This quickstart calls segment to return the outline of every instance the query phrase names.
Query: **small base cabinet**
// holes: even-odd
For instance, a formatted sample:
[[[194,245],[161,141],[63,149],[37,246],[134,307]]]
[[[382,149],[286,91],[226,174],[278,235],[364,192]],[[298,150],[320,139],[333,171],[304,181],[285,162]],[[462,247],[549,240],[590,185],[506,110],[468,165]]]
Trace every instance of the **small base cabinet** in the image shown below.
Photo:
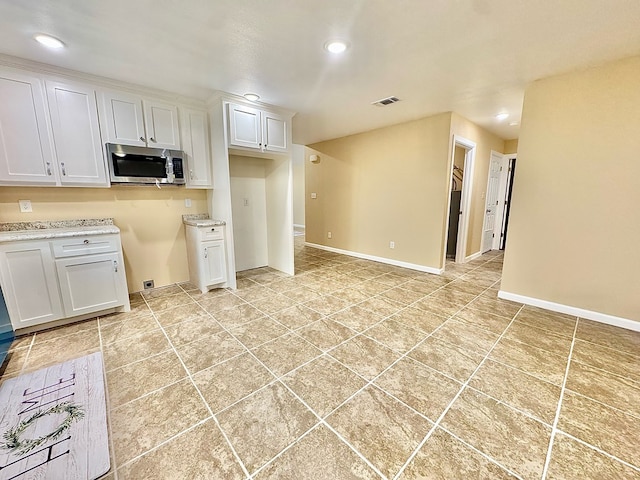
[[[89,318],[100,312],[130,309],[119,234],[78,236],[40,240],[19,240],[0,244],[0,282],[14,330],[39,327],[48,328],[51,321]]]
[[[227,280],[224,226],[220,225],[208,226],[199,226],[185,225],[186,229],[187,250],[189,263],[190,281],[199,288],[203,294],[212,288],[223,287]]]
[[[0,245],[0,276],[2,280],[2,290],[14,330],[20,328],[54,321],[63,318],[64,314],[52,251],[48,241],[30,241]]]

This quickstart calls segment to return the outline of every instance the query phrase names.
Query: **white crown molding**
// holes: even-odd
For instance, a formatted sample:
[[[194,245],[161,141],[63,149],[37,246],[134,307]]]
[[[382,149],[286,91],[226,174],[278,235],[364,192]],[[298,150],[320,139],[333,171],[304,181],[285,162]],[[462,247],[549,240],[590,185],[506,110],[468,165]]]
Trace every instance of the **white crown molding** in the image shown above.
[[[205,99],[186,96],[155,88],[131,83],[78,71],[55,66],[8,55],[0,54],[0,65],[11,68],[30,71],[36,73],[54,76],[72,82],[88,83],[105,90],[114,89],[142,96],[149,96],[177,103],[198,106],[202,109],[206,107]]]

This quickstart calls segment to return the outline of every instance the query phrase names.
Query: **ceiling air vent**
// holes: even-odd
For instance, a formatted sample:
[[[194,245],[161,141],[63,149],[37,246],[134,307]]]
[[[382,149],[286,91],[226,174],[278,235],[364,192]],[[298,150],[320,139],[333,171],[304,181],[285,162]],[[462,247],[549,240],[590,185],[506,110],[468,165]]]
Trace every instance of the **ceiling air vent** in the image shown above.
[[[372,105],[378,106],[380,107],[389,105],[400,101],[400,99],[394,96],[384,98],[374,102],[372,102]]]

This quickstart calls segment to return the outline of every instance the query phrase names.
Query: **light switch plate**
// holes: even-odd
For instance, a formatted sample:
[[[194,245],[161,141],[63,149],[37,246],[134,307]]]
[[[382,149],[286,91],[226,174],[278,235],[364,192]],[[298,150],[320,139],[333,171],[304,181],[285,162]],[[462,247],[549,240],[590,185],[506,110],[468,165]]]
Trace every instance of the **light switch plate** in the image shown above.
[[[30,200],[19,200],[20,212],[25,213],[33,212],[32,211],[32,205]]]
[[[185,198],[185,206],[186,208],[190,208],[192,205],[192,200],[189,198]]]
[[[315,193],[311,193],[311,199],[316,199],[317,197],[317,193],[313,192]]]

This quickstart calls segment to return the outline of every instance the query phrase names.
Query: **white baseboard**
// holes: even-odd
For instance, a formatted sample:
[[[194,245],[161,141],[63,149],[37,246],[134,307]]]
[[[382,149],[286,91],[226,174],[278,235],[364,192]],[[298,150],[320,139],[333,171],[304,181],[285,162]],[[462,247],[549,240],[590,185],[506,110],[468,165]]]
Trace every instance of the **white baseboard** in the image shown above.
[[[512,293],[500,290],[498,293],[498,297],[503,299],[525,304],[590,320],[635,331],[640,331],[640,322],[620,317],[561,304],[535,298]]]
[[[465,257],[465,263],[473,260],[480,257],[482,254],[482,252],[480,251]]]
[[[311,247],[331,252],[368,260],[370,260],[382,263],[406,268],[422,272],[439,275],[443,273],[445,269],[439,269],[432,267],[410,263],[366,254],[344,250],[323,245],[305,242],[305,245]]]
[[[301,224],[293,224],[294,229],[305,230],[305,225]]]

